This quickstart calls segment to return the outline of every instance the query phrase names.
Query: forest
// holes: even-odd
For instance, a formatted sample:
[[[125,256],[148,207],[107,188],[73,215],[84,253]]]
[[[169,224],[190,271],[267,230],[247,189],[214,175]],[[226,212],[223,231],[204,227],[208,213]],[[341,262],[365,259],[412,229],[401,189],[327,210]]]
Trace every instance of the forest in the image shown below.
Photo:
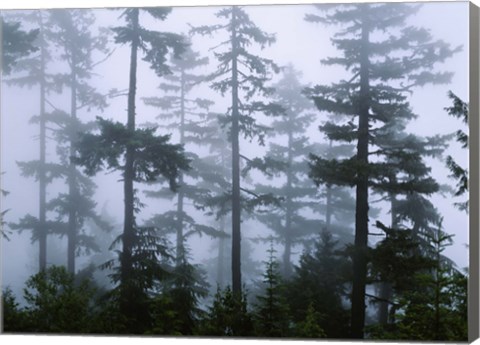
[[[468,229],[468,25],[468,3],[353,3],[343,4],[65,9],[1,10],[2,47],[1,102],[1,202],[0,215],[2,250],[2,333],[17,334],[140,335],[254,338],[467,341]],[[447,35],[454,25],[458,34]]]

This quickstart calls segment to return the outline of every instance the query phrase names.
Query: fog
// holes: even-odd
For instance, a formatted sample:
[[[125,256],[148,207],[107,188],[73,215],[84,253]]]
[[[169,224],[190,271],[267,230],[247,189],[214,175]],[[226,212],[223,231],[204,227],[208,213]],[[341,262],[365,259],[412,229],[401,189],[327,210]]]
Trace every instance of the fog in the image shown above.
[[[409,24],[429,29],[434,39],[443,40],[453,47],[462,46],[462,50],[442,64],[435,65],[438,70],[454,72],[451,83],[414,88],[408,99],[413,111],[419,117],[408,124],[407,132],[427,136],[451,134],[459,129],[467,130],[460,120],[448,115],[444,108],[452,105],[446,93],[450,90],[468,103],[468,3],[426,3],[409,20]],[[304,16],[315,11],[310,5],[294,5],[268,5],[246,6],[245,10],[253,21],[263,30],[276,35],[276,42],[262,50],[252,45],[253,52],[272,60],[280,66],[291,64],[301,73],[299,79],[304,86],[329,85],[351,75],[338,66],[328,66],[320,62],[323,58],[339,56],[340,52],[330,42],[337,29],[333,27],[306,22]],[[39,115],[39,87],[25,88],[9,85],[7,80],[15,74],[2,78],[1,101],[1,171],[5,172],[1,179],[1,188],[10,193],[1,199],[1,210],[8,210],[4,218],[7,223],[14,223],[27,214],[38,216],[39,184],[32,178],[23,177],[17,163],[39,159],[38,123],[28,123],[33,115]],[[129,44],[115,44],[111,34],[107,46],[112,55],[96,66],[90,83],[103,95],[111,94],[113,89],[123,91],[122,95],[107,98],[108,105],[103,111],[80,109],[77,115],[82,122],[94,121],[97,116],[126,124],[127,117],[127,98],[124,90],[128,90],[129,74]],[[19,297],[27,278],[38,271],[38,243],[30,243],[31,231],[10,231],[7,224],[8,239],[2,239],[2,287],[10,287]],[[454,244],[445,250],[444,255],[453,260],[460,269],[468,266],[468,215],[452,205],[465,199],[453,197],[450,192],[433,194],[429,199],[443,218],[443,231],[453,235]],[[114,233],[119,235],[123,227],[123,184],[119,171],[101,172],[92,177],[97,187],[94,196],[97,212],[105,214],[114,221]],[[216,23],[220,20],[214,16],[220,6],[204,7],[175,7],[165,21],[157,21],[145,14],[141,18],[143,25],[149,29],[188,34],[191,28]],[[259,276],[251,276],[253,271],[243,272],[244,283],[250,285],[261,278],[262,262],[267,259],[269,242],[263,243],[253,239],[270,237],[274,233],[264,224],[242,211],[242,249],[249,247],[251,259],[260,271]],[[145,97],[161,97],[166,94],[157,87],[166,80],[156,76],[145,61],[138,59],[136,119],[138,126],[147,123],[158,123],[159,110],[147,105],[141,100]],[[452,139],[440,159],[427,159],[433,178],[440,184],[455,188],[455,182],[445,163],[445,157],[451,155],[460,166],[468,167],[468,151]],[[187,241],[192,262],[203,265],[209,269],[210,284],[215,287],[216,267],[208,262],[216,259],[218,239],[205,235],[192,235]],[[158,185],[136,183],[137,195],[144,204],[136,216],[137,224],[143,224],[155,214],[176,210],[176,196],[170,200],[147,198],[144,191],[159,189]],[[228,39],[224,34],[202,35],[191,36],[192,49],[209,58],[209,63],[194,70],[194,74],[207,75],[216,71],[218,63],[211,48]],[[208,86],[212,83],[204,82],[193,88],[188,97],[193,99],[200,97],[214,101],[210,111],[224,115],[230,106],[230,94],[222,96]],[[66,265],[66,236],[48,235],[47,265],[57,264]],[[275,138],[267,137],[265,146],[259,146],[256,141],[240,140],[241,154],[250,158],[261,157],[267,153],[271,142],[286,144],[284,135]],[[119,10],[94,9],[96,20],[90,31],[124,25]],[[315,114],[315,120],[304,131],[312,144],[327,144],[328,140],[317,128],[327,120],[327,114],[315,108],[312,101],[311,113]],[[48,95],[49,111],[54,108],[70,110],[69,88],[62,93]],[[389,205],[385,202],[370,205],[379,209],[378,217],[370,217],[369,224],[372,232],[378,232],[374,225],[378,220],[390,225]],[[190,205],[186,205],[186,212],[200,224],[218,225],[214,217]],[[61,179],[47,185],[47,201],[67,190],[66,182]],[[261,173],[253,172],[247,185],[274,183],[278,187],[284,182],[283,178],[270,180]],[[46,162],[59,162],[54,139],[49,131]],[[67,73],[67,65],[61,59],[47,65],[50,73]],[[159,128],[158,134],[171,134],[171,142],[178,143],[180,138],[179,130]],[[201,155],[208,155],[208,148],[186,144],[185,150]],[[300,243],[292,249],[292,262],[296,265],[304,249]],[[90,261],[91,255],[77,257],[77,270],[84,268]],[[305,210],[301,214],[323,221],[324,215]],[[276,257],[281,260],[284,245],[275,241]],[[273,120],[266,116],[259,116],[259,123],[269,125]],[[281,73],[272,76],[269,85],[277,83],[283,77]],[[105,56],[97,51],[92,58],[100,62]],[[230,214],[226,214],[226,231],[230,232]],[[371,237],[369,243],[373,247],[381,238]],[[175,244],[175,234],[168,235],[171,246]],[[55,212],[49,212],[46,219],[55,219]],[[4,11],[6,17],[20,13]],[[60,52],[58,48],[51,51],[54,56]],[[370,200],[379,198],[371,193]],[[355,224],[350,225],[352,236]],[[354,189],[350,189],[351,195],[355,196]],[[229,270],[230,261],[224,264]],[[243,261],[244,268],[250,266]],[[25,29],[32,25],[25,23]]]

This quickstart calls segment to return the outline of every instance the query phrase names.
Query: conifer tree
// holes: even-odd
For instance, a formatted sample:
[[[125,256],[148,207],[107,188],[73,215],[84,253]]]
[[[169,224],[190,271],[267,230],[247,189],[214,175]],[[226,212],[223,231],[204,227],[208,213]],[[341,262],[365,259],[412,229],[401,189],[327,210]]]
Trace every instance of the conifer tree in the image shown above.
[[[468,169],[460,166],[450,154],[446,160],[447,166],[451,172],[451,177],[457,180],[455,195],[456,197],[461,196],[468,192]],[[452,92],[450,90],[448,96],[452,101],[452,106],[445,108],[449,115],[461,119],[464,124],[468,126],[468,105]],[[461,129],[456,131],[456,141],[462,145],[462,148],[468,148],[468,134]],[[467,212],[468,212],[468,200],[464,202],[456,203],[455,204],[458,208]]]
[[[123,174],[124,192],[124,228],[120,239],[122,246],[119,271],[116,280],[119,284],[120,294],[120,311],[127,319],[129,333],[142,332],[145,326],[141,321],[146,311],[143,303],[149,289],[157,278],[163,275],[161,267],[157,263],[157,256],[166,256],[165,239],[159,237],[154,228],[137,226],[135,220],[135,212],[141,204],[135,195],[134,182],[152,182],[163,176],[167,179],[172,190],[176,190],[179,171],[188,169],[189,164],[183,153],[183,146],[169,143],[170,135],[159,136],[155,134],[156,128],[136,129],[136,94],[138,53],[144,53],[144,58],[159,77],[171,72],[167,63],[167,53],[172,50],[177,57],[185,50],[185,44],[182,36],[176,34],[149,30],[140,25],[140,13],[144,12],[159,20],[165,20],[172,8],[129,8],[123,11],[122,16],[127,22],[126,26],[113,28],[116,43],[130,45],[130,56],[127,119],[127,124],[97,118],[101,134],[85,134],[79,141],[77,163],[83,165],[87,174],[93,174],[99,171],[105,166],[110,169],[119,171]]]
[[[27,57],[39,49],[33,44],[39,32],[38,28],[30,30],[28,32],[21,29],[21,23],[13,21],[6,21],[2,15],[0,15],[2,44],[2,75],[9,75],[17,60]]]
[[[217,142],[211,136],[212,130],[208,127],[218,114],[213,114],[209,110],[213,103],[209,100],[200,98],[191,98],[190,94],[193,88],[205,79],[206,77],[195,73],[195,69],[208,64],[208,58],[200,58],[198,53],[189,48],[183,53],[181,58],[171,57],[171,74],[164,76],[165,81],[158,88],[166,94],[158,97],[147,97],[143,99],[146,104],[160,109],[161,113],[157,118],[163,123],[169,124],[160,126],[172,130],[178,130],[179,136],[179,144],[184,145],[194,144],[205,146],[210,146]],[[185,204],[191,202],[199,208],[204,206],[204,202],[209,196],[209,186],[199,186],[197,181],[202,180],[208,182],[211,172],[216,169],[216,165],[211,164],[194,153],[188,153],[188,157],[191,161],[191,169],[186,173],[180,173],[179,177],[177,199],[177,211],[155,215],[149,223],[158,227],[167,232],[176,232],[176,260],[179,265],[183,260],[185,242],[189,236],[196,234],[214,236],[222,236],[223,234],[213,227],[198,223],[185,209]],[[167,189],[145,193],[151,197],[173,197],[172,192]]]
[[[28,162],[17,162],[23,175],[27,177],[34,177],[39,184],[39,212],[38,217],[27,215],[22,218],[16,223],[10,225],[11,228],[19,231],[28,230],[32,231],[31,241],[39,243],[39,272],[47,267],[47,234],[55,230],[57,223],[47,220],[47,185],[62,174],[64,167],[54,162],[47,162],[46,158],[47,146],[47,137],[48,107],[53,108],[48,98],[50,94],[61,91],[64,84],[63,75],[50,73],[48,67],[54,58],[51,53],[51,43],[48,37],[50,29],[49,20],[51,13],[47,10],[37,10],[28,12],[21,16],[22,20],[33,23],[39,30],[34,45],[38,48],[38,52],[17,61],[12,70],[13,76],[7,80],[8,84],[24,87],[39,87],[39,114],[32,118],[32,122],[39,124],[39,159]]]
[[[281,113],[283,109],[277,105],[253,100],[254,95],[267,96],[274,91],[265,85],[269,78],[272,71],[278,73],[278,68],[273,61],[254,55],[247,50],[253,42],[262,48],[273,43],[275,38],[259,29],[251,20],[243,8],[237,6],[233,6],[219,10],[215,16],[224,19],[224,23],[216,25],[193,28],[193,32],[206,35],[222,31],[226,31],[229,37],[227,41],[219,44],[216,49],[224,46],[226,50],[215,53],[219,63],[217,70],[210,78],[214,80],[212,88],[224,95],[228,92],[231,97],[231,105],[228,111],[228,116],[223,116],[222,127],[227,126],[232,150],[232,290],[234,295],[240,298],[242,285],[241,272],[241,211],[246,205],[242,201],[241,191],[248,191],[241,188],[240,177],[240,136],[251,139],[257,136],[259,143],[263,146],[266,127],[259,124],[253,114],[260,113],[267,115],[275,115]],[[254,195],[254,204],[264,204],[272,200],[271,196]]]
[[[49,122],[56,124],[59,128],[53,131],[57,141],[57,149],[62,165],[68,167],[63,174],[68,186],[68,192],[61,194],[49,202],[48,208],[57,211],[59,227],[63,226],[65,230],[62,235],[67,234],[67,269],[69,273],[75,274],[75,258],[83,247],[87,254],[91,250],[99,250],[93,238],[85,232],[84,225],[86,219],[91,219],[104,229],[108,230],[108,226],[95,212],[95,203],[92,199],[94,191],[96,187],[92,181],[80,173],[71,158],[77,154],[75,148],[78,138],[78,133],[84,133],[93,128],[93,124],[83,124],[78,115],[79,111],[85,109],[95,109],[104,110],[106,106],[105,97],[100,94],[88,83],[92,76],[94,64],[91,57],[95,52],[106,53],[106,36],[99,33],[96,37],[92,37],[92,26],[95,20],[94,12],[83,10],[51,10],[51,30],[49,37],[53,44],[61,49],[61,59],[67,63],[68,71],[65,75],[65,86],[70,89],[70,108],[68,112],[58,109],[48,117]],[[67,217],[66,222],[62,217]]]
[[[289,317],[288,308],[283,289],[283,283],[280,275],[278,262],[275,261],[273,244],[268,251],[269,255],[268,261],[266,263],[266,269],[263,275],[264,290],[262,294],[256,296],[256,303],[254,311],[254,322],[257,336],[268,337],[284,337],[289,335]]]
[[[326,11],[324,15],[306,15],[308,21],[339,25],[342,27],[332,40],[333,44],[343,52],[343,56],[323,60],[326,65],[342,65],[351,74],[351,78],[329,86],[316,86],[308,90],[318,109],[333,113],[348,115],[351,119],[343,125],[327,123],[321,128],[330,139],[356,143],[356,156],[346,160],[328,160],[312,156],[312,177],[320,182],[356,186],[355,246],[353,256],[353,282],[352,291],[351,338],[363,338],[365,318],[365,291],[367,272],[367,258],[369,226],[369,185],[374,173],[374,167],[382,164],[373,163],[368,157],[376,153],[370,150],[376,143],[377,133],[393,119],[403,118],[407,121],[414,117],[407,100],[407,94],[413,87],[433,83],[445,83],[450,79],[451,73],[438,73],[433,70],[436,63],[444,61],[456,51],[443,41],[434,41],[427,30],[419,28],[406,26],[406,19],[418,10],[418,6],[403,4],[359,4],[329,8],[320,6],[316,8]],[[373,40],[373,35],[388,29],[389,36]],[[377,155],[380,162],[383,156]]]
[[[321,222],[317,222],[301,215],[301,209],[314,208],[314,212],[319,210],[318,204],[310,201],[316,196],[317,189],[308,176],[308,165],[305,159],[312,150],[312,146],[308,141],[308,137],[304,134],[306,129],[314,120],[314,115],[307,111],[312,109],[311,102],[301,94],[302,87],[297,77],[299,73],[290,65],[283,69],[283,77],[275,86],[275,99],[285,110],[285,114],[271,123],[272,130],[269,134],[273,137],[282,137],[287,139],[285,145],[275,143],[271,143],[266,159],[275,169],[270,177],[284,178],[285,182],[282,186],[276,187],[265,185],[256,185],[256,191],[260,193],[270,193],[283,198],[279,206],[266,214],[256,216],[259,220],[267,224],[269,228],[278,234],[279,241],[284,244],[283,263],[283,277],[288,278],[291,274],[291,257],[292,247],[308,235],[319,232],[322,226]]]

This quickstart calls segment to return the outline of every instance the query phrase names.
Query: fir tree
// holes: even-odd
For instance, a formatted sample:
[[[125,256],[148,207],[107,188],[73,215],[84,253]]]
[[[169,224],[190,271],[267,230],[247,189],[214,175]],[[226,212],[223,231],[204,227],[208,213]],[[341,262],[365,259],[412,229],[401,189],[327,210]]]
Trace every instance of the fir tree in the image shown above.
[[[6,21],[3,16],[0,15],[2,44],[2,71],[3,75],[9,75],[17,61],[27,57],[39,49],[33,44],[39,33],[38,29],[29,30],[28,32],[21,29],[21,23],[13,21]]]
[[[169,124],[161,126],[170,130],[178,130],[180,145],[187,145],[192,144],[210,146],[216,143],[215,137],[211,137],[212,131],[209,127],[217,115],[210,112],[209,108],[214,104],[210,100],[199,98],[192,99],[189,94],[199,83],[205,80],[206,77],[195,73],[195,69],[208,64],[208,58],[200,58],[198,53],[187,47],[181,58],[171,57],[171,74],[164,76],[165,81],[159,87],[165,94],[159,97],[149,97],[143,98],[146,104],[160,109],[161,113],[157,118],[163,123]],[[184,249],[186,239],[195,234],[201,235],[205,234],[211,236],[224,236],[224,234],[213,227],[198,223],[185,209],[185,204],[190,202],[198,208],[202,208],[205,199],[210,196],[208,182],[212,175],[211,171],[216,169],[216,165],[207,159],[203,159],[194,153],[188,153],[188,157],[191,161],[191,169],[186,173],[180,173],[178,180],[177,207],[176,212],[168,212],[154,216],[148,223],[160,227],[164,232],[176,232],[176,260],[179,265],[184,259]],[[172,192],[167,189],[145,193],[151,197],[173,197]],[[197,180],[207,181],[202,186],[198,185]]]
[[[51,44],[48,35],[51,30],[49,19],[52,12],[45,10],[29,11],[20,18],[37,26],[39,31],[34,44],[38,49],[38,53],[26,57],[17,61],[12,70],[13,76],[7,80],[7,84],[23,87],[38,87],[39,93],[39,114],[31,118],[32,122],[39,124],[39,159],[28,162],[18,162],[23,176],[35,178],[39,185],[39,212],[38,217],[27,215],[22,218],[16,223],[10,225],[11,228],[19,231],[32,230],[31,242],[39,242],[39,271],[45,270],[47,263],[47,234],[58,230],[55,222],[47,220],[47,185],[57,178],[61,177],[64,170],[63,166],[46,160],[47,144],[47,125],[49,113],[47,107],[53,108],[48,98],[49,94],[60,92],[64,85],[63,75],[50,73],[48,68],[54,58],[51,53]]]
[[[230,38],[216,47],[226,46],[226,50],[215,53],[220,63],[216,72],[210,78],[215,81],[212,85],[213,89],[224,95],[228,90],[231,97],[231,106],[228,111],[228,115],[223,118],[223,126],[227,126],[232,149],[232,286],[233,294],[240,298],[242,285],[241,272],[241,209],[247,206],[241,202],[241,191],[247,190],[240,185],[240,135],[251,139],[258,136],[259,143],[263,146],[266,127],[259,124],[252,114],[261,113],[267,115],[277,115],[284,109],[275,104],[269,104],[259,101],[253,101],[254,95],[268,96],[273,90],[265,85],[269,78],[271,71],[277,72],[278,68],[272,61],[251,54],[247,49],[252,43],[256,43],[262,48],[273,43],[275,38],[259,29],[250,19],[247,13],[241,7],[233,6],[219,10],[216,15],[226,21],[222,24],[194,28],[193,32],[204,34],[210,34],[221,31],[226,31]],[[264,204],[272,199],[271,196],[260,196],[254,194],[255,198],[254,204]]]
[[[461,196],[468,192],[468,169],[464,168],[457,164],[454,158],[449,155],[446,160],[447,166],[451,172],[451,177],[457,180],[455,195],[456,197]],[[448,96],[452,101],[452,106],[445,108],[449,115],[461,119],[464,124],[468,125],[468,105],[452,92],[450,90]],[[456,141],[462,145],[462,148],[468,148],[468,134],[461,129],[456,132]],[[468,212],[468,200],[464,202],[456,203],[455,204],[458,208],[467,212]]]
[[[403,4],[362,4],[329,8],[319,5],[318,9],[327,11],[324,15],[307,15],[306,20],[338,25],[343,27],[332,40],[333,44],[343,52],[343,56],[324,60],[325,65],[343,65],[351,74],[350,80],[343,80],[331,86],[316,86],[308,90],[318,109],[334,113],[344,114],[352,118],[344,125],[328,123],[321,127],[330,139],[356,143],[356,156],[346,160],[326,160],[319,157],[312,157],[312,176],[317,182],[356,186],[355,250],[353,256],[353,280],[352,295],[351,338],[363,338],[363,329],[365,321],[365,290],[367,273],[369,186],[375,164],[368,157],[376,153],[370,150],[370,146],[375,145],[377,133],[392,120],[398,118],[410,119],[414,117],[408,105],[406,93],[416,86],[421,86],[426,84],[447,82],[451,75],[447,73],[437,73],[431,70],[436,63],[444,61],[456,51],[441,41],[434,41],[427,30],[413,27],[406,27],[405,20],[416,11],[419,7]],[[390,34],[385,39],[373,40],[373,35],[388,29]]]
[[[269,257],[267,263],[265,261],[266,269],[263,275],[263,281],[264,289],[263,294],[256,296],[256,303],[254,311],[254,316],[255,332],[256,336],[267,337],[284,337],[289,335],[289,315],[287,303],[285,299],[281,277],[279,271],[279,265],[275,260],[274,254],[275,252],[272,245],[268,251]]]
[[[186,170],[189,166],[181,145],[169,144],[170,135],[159,136],[155,134],[156,128],[137,129],[135,104],[136,100],[137,70],[137,59],[139,51],[144,53],[144,60],[148,62],[158,76],[162,76],[171,72],[166,62],[166,55],[172,49],[177,57],[186,49],[182,36],[175,34],[148,30],[140,25],[140,12],[146,12],[159,21],[167,18],[171,8],[130,8],[123,11],[122,16],[128,22],[126,26],[113,28],[116,43],[130,45],[129,85],[128,91],[127,125],[98,118],[100,134],[84,134],[79,142],[78,155],[76,162],[83,165],[87,174],[94,174],[106,165],[109,169],[122,171],[124,186],[124,228],[121,236],[122,250],[120,256],[120,270],[116,280],[120,283],[120,311],[128,320],[128,332],[141,332],[144,326],[141,320],[143,298],[152,282],[161,275],[162,269],[156,264],[157,256],[165,256],[164,240],[159,237],[151,227],[141,228],[136,225],[135,212],[141,204],[135,195],[134,182],[153,182],[163,175],[169,182],[170,188],[175,190],[177,186],[176,182],[180,170]],[[151,271],[147,272],[151,263]]]

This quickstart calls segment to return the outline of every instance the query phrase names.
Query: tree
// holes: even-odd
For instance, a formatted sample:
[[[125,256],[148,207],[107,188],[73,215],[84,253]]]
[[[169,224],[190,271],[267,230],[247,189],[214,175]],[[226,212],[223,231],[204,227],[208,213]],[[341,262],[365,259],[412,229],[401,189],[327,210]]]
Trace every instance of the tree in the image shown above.
[[[21,22],[9,22],[4,20],[3,16],[0,15],[2,43],[2,73],[5,75],[9,75],[12,71],[13,66],[15,65],[16,61],[27,57],[39,49],[33,44],[39,33],[39,29],[35,29],[27,31],[21,30]]]
[[[256,296],[256,303],[253,316],[255,327],[255,332],[256,336],[267,337],[284,337],[289,335],[289,317],[288,308],[283,289],[283,283],[279,271],[279,264],[275,261],[273,244],[268,251],[269,255],[268,261],[265,263],[266,269],[263,275],[263,280],[264,290],[262,294]]]
[[[327,160],[312,156],[312,178],[326,183],[356,186],[355,247],[353,258],[353,272],[351,330],[351,338],[362,338],[365,319],[365,291],[367,272],[369,187],[375,165],[369,157],[377,153],[369,148],[375,145],[377,133],[394,118],[412,119],[414,116],[409,106],[406,95],[413,87],[433,83],[445,83],[450,79],[451,73],[437,73],[433,71],[434,64],[444,61],[460,48],[452,49],[442,41],[434,41],[426,29],[405,26],[406,19],[417,11],[418,7],[405,4],[359,4],[332,8],[317,6],[318,9],[327,11],[323,16],[310,14],[305,17],[308,21],[339,25],[343,27],[332,40],[333,45],[343,52],[343,56],[325,59],[323,62],[328,65],[342,65],[351,75],[350,80],[343,80],[331,86],[316,86],[307,90],[319,110],[347,115],[351,118],[346,124],[337,124],[327,123],[321,128],[330,139],[356,143],[356,156],[345,160]],[[389,29],[389,36],[375,41],[373,35]],[[378,155],[379,162],[383,155]],[[357,117],[359,122],[353,123]]]
[[[468,169],[464,168],[457,164],[454,158],[449,155],[446,160],[447,166],[451,173],[451,177],[457,180],[455,195],[456,197],[461,196],[468,192]],[[453,106],[445,108],[449,115],[461,119],[464,124],[468,124],[468,105],[452,92],[450,90],[448,97],[452,100]],[[462,145],[462,148],[468,148],[468,134],[461,130],[456,131],[456,141]],[[468,212],[468,199],[467,201],[455,204],[458,208],[467,212]]]
[[[345,294],[345,284],[347,280],[348,268],[348,262],[338,250],[338,242],[333,240],[331,234],[324,230],[314,245],[313,253],[304,253],[301,257],[298,267],[295,267],[295,272],[287,286],[287,297],[289,308],[299,336],[307,336],[306,328],[319,335],[323,334],[328,338],[343,338],[348,330],[348,312],[343,305],[342,299]],[[310,325],[314,322],[319,328],[310,329]]]
[[[278,68],[273,61],[253,55],[247,49],[252,43],[256,43],[262,48],[273,43],[275,38],[259,29],[250,19],[248,15],[241,7],[233,6],[219,10],[215,16],[226,19],[224,24],[194,28],[193,32],[205,35],[223,30],[228,33],[229,39],[216,47],[226,46],[226,51],[216,53],[216,57],[220,63],[216,72],[209,78],[216,81],[212,84],[212,88],[224,95],[229,89],[231,96],[231,106],[228,111],[228,116],[223,117],[222,126],[227,126],[232,149],[232,290],[234,295],[240,298],[242,285],[241,272],[241,209],[246,206],[241,201],[240,168],[240,135],[252,139],[256,137],[263,146],[266,127],[259,124],[252,114],[261,113],[268,115],[275,115],[280,113],[284,110],[275,104],[251,100],[255,95],[266,96],[270,95],[273,90],[265,85],[269,78],[271,71],[278,72]],[[255,202],[263,205],[272,198],[255,195]]]
[[[68,167],[62,174],[68,185],[68,192],[61,194],[49,202],[48,209],[57,211],[58,227],[64,227],[65,231],[61,235],[66,234],[68,239],[67,258],[67,269],[71,274],[75,274],[75,258],[83,248],[88,254],[90,250],[99,250],[93,238],[85,232],[84,225],[86,219],[91,219],[104,229],[108,230],[108,226],[95,212],[96,203],[92,199],[96,185],[79,171],[71,158],[76,156],[76,146],[79,134],[93,129],[93,124],[83,124],[78,117],[78,112],[83,109],[95,109],[104,110],[106,106],[105,97],[100,94],[88,83],[93,74],[93,69],[96,64],[92,60],[92,55],[97,52],[106,54],[106,35],[100,34],[93,38],[91,28],[95,20],[95,15],[91,11],[83,10],[52,10],[50,20],[51,30],[48,36],[54,45],[60,48],[62,61],[66,61],[69,72],[64,75],[66,87],[70,88],[70,111],[66,112],[58,109],[48,117],[49,122],[53,123],[59,127],[53,132],[57,141],[57,152],[63,165]],[[68,218],[65,222],[63,217]]]
[[[166,94],[159,97],[147,97],[143,99],[146,104],[160,109],[161,113],[157,118],[168,124],[161,126],[171,130],[177,129],[180,137],[179,144],[184,145],[194,144],[203,146],[212,145],[216,140],[210,136],[213,132],[210,127],[212,121],[217,115],[208,111],[214,102],[200,98],[191,98],[190,93],[199,83],[205,80],[206,77],[195,73],[195,69],[208,63],[208,58],[200,58],[199,53],[195,52],[189,47],[180,58],[172,56],[171,61],[171,74],[164,76],[165,82],[161,83],[159,88]],[[191,236],[196,234],[200,235],[204,234],[216,237],[225,235],[213,227],[198,223],[185,209],[185,204],[191,202],[198,208],[204,208],[205,199],[209,198],[210,190],[207,185],[200,186],[195,182],[202,180],[208,183],[212,175],[211,171],[216,169],[216,165],[191,152],[187,154],[191,162],[191,168],[188,172],[179,174],[176,212],[168,211],[162,214],[156,215],[148,222],[166,232],[176,232],[176,261],[179,266],[184,259],[184,251],[185,241]],[[146,196],[168,198],[173,197],[173,193],[167,189],[162,189],[158,191],[148,191]]]
[[[272,130],[269,134],[273,137],[286,137],[286,144],[270,143],[270,148],[264,161],[269,163],[271,173],[270,177],[282,178],[283,185],[277,187],[266,185],[256,185],[256,193],[270,193],[283,198],[279,206],[273,208],[266,214],[260,214],[256,217],[277,234],[279,241],[284,244],[283,263],[283,277],[288,278],[292,274],[291,259],[292,247],[307,236],[318,232],[322,226],[322,222],[315,221],[301,215],[302,210],[311,209],[315,212],[319,210],[318,204],[311,201],[317,193],[315,186],[308,177],[308,165],[305,159],[313,149],[305,133],[306,128],[314,121],[314,115],[307,112],[312,109],[311,102],[301,94],[302,87],[297,76],[299,72],[290,65],[283,69],[283,77],[275,86],[275,101],[285,109],[285,114],[271,123]],[[250,168],[252,164],[246,166]]]
[[[60,165],[46,160],[47,144],[47,105],[52,106],[47,97],[52,93],[61,91],[64,83],[61,75],[49,73],[48,66],[52,61],[53,57],[50,51],[50,43],[48,37],[48,33],[50,29],[49,22],[51,12],[44,10],[30,11],[21,18],[36,25],[39,29],[35,44],[39,51],[38,54],[28,56],[16,62],[11,71],[17,73],[11,78],[6,83],[24,87],[39,86],[39,115],[33,117],[32,122],[39,124],[39,159],[28,162],[17,162],[24,177],[34,177],[39,184],[39,212],[38,217],[27,215],[20,219],[18,223],[9,225],[13,229],[22,231],[27,229],[32,231],[31,242],[39,242],[39,271],[45,270],[47,263],[47,235],[55,229],[55,222],[47,221],[47,185],[55,179],[60,177],[64,168]]]
[[[28,316],[28,332],[72,333],[88,333],[91,327],[90,322],[92,319],[93,288],[88,280],[83,281],[80,285],[75,285],[73,275],[69,274],[64,267],[53,266],[33,276],[27,281],[24,296],[27,304],[25,310]]]
[[[124,187],[124,228],[121,236],[122,250],[120,254],[120,274],[118,278],[120,290],[120,307],[122,314],[135,322],[135,318],[141,311],[136,308],[139,294],[145,295],[145,289],[150,283],[149,279],[145,283],[137,281],[136,267],[145,268],[144,256],[151,262],[157,260],[156,255],[164,256],[163,244],[151,228],[139,228],[135,221],[135,212],[141,204],[135,195],[134,182],[153,182],[161,176],[167,179],[172,190],[176,190],[179,171],[188,169],[189,165],[184,155],[182,146],[169,143],[170,135],[159,136],[155,134],[156,128],[136,129],[135,113],[137,74],[137,58],[139,50],[144,53],[144,60],[148,62],[159,77],[171,72],[166,62],[166,55],[171,49],[177,57],[186,49],[182,36],[175,34],[148,30],[140,25],[140,12],[146,12],[156,19],[164,20],[171,10],[171,8],[131,8],[123,11],[122,16],[128,22],[126,26],[113,28],[116,43],[130,45],[130,57],[127,120],[126,126],[120,123],[98,118],[100,134],[85,134],[79,141],[77,163],[83,165],[86,173],[91,175],[102,169],[104,165],[113,170],[122,171]],[[143,326],[138,323],[133,325],[129,332],[138,332]],[[156,275],[155,271],[147,276]],[[159,265],[153,265],[155,270]],[[148,250],[142,253],[143,248]]]

